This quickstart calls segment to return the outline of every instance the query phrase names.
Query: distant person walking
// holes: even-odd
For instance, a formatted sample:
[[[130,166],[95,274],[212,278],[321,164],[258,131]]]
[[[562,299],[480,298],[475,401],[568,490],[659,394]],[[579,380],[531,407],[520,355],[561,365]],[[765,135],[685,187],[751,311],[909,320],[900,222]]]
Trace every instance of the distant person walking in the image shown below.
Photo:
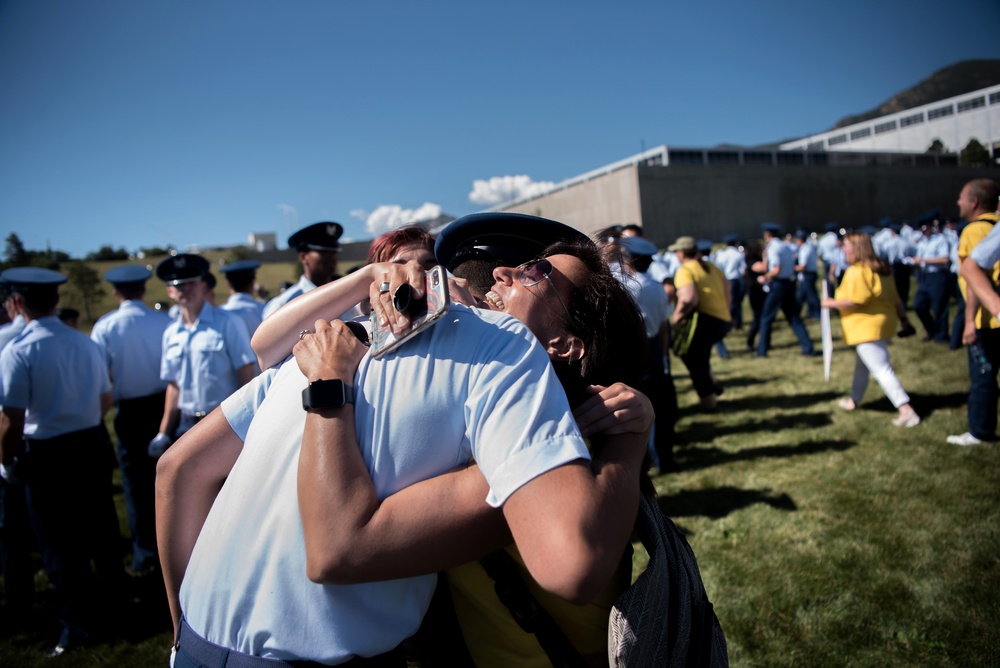
[[[172,321],[166,313],[147,307],[142,301],[151,272],[143,266],[126,265],[108,271],[103,278],[113,285],[113,295],[119,302],[119,308],[99,318],[92,329],[91,338],[101,350],[112,385],[116,411],[114,421],[115,432],[119,442],[118,455],[128,523],[133,543],[133,557],[129,572],[136,575],[146,574],[158,568],[155,528],[154,491],[156,461],[147,454],[147,446],[157,433],[165,402],[167,382],[159,377],[163,334]]]
[[[798,314],[795,299],[794,267],[795,263],[795,253],[781,238],[781,227],[773,223],[765,223],[761,225],[765,244],[764,257],[754,269],[762,274],[757,278],[767,293],[762,309],[760,325],[760,336],[757,348],[757,357],[766,357],[770,348],[771,330],[779,311],[784,314],[800,344],[803,355],[810,356],[815,354],[814,347],[804,324]]]
[[[912,329],[896,290],[890,267],[886,261],[876,256],[869,234],[851,233],[843,240],[843,248],[849,265],[834,298],[823,298],[822,306],[840,310],[844,342],[856,348],[856,363],[850,398],[840,400],[839,406],[846,410],[854,410],[863,398],[870,376],[874,377],[899,413],[893,424],[900,427],[913,427],[920,423],[920,419],[910,404],[910,399],[896,376],[889,359],[888,343],[895,334],[900,322],[908,329]]]

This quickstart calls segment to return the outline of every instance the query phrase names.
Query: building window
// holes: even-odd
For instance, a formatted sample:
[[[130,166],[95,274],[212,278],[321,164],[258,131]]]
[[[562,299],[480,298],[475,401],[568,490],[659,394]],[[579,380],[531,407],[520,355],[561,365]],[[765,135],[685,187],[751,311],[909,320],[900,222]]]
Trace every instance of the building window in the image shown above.
[[[827,142],[829,146],[839,145],[847,142],[847,134],[842,134],[832,137],[828,138]]]
[[[990,94],[989,101],[991,105],[994,104],[1000,103],[1000,91]]]
[[[707,155],[708,159],[708,164],[712,165],[721,164],[739,164],[739,154],[734,151],[709,151]]]
[[[904,117],[900,119],[900,127],[905,127],[917,124],[924,123],[924,116],[922,112],[910,116]]]
[[[863,128],[858,130],[850,132],[850,137],[852,141],[855,140],[871,136],[871,128]]]
[[[704,164],[704,155],[702,151],[678,150],[669,150],[669,164],[674,165],[696,165]]]
[[[874,131],[876,135],[881,134],[887,132],[896,130],[897,124],[895,120],[875,125]]]
[[[772,164],[772,154],[768,152],[747,151],[743,153],[744,164]]]
[[[776,157],[778,165],[803,165],[805,162],[805,153],[801,152],[792,152],[786,151],[777,153]]]
[[[945,106],[934,109],[928,111],[928,120],[932,120],[951,115],[954,113],[954,107],[950,105]]]
[[[820,141],[813,142],[808,144],[807,150],[812,152],[813,151],[822,151],[826,148],[824,143],[821,139]]]
[[[985,107],[986,105],[985,97],[979,97],[963,101],[958,103],[957,108],[958,112],[960,113],[978,108]]]

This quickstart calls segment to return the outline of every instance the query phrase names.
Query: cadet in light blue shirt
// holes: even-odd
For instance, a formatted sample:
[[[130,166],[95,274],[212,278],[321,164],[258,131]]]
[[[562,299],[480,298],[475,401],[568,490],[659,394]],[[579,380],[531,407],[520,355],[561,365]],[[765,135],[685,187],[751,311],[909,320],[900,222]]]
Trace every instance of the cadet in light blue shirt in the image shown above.
[[[213,307],[207,302],[207,286],[204,278],[208,272],[208,261],[197,255],[181,254],[164,260],[157,268],[157,276],[166,282],[168,294],[181,308],[182,317],[168,326],[163,335],[160,377],[169,383],[158,435],[149,444],[149,455],[159,456],[174,439],[184,433],[237,389],[253,378],[256,358],[251,348],[246,326],[238,316],[224,310]]]
[[[286,303],[301,295],[338,278],[337,269],[338,254],[341,248],[339,240],[343,232],[342,225],[334,222],[320,222],[303,228],[289,237],[288,246],[298,251],[298,257],[304,273],[298,282],[268,302],[262,311],[265,318]]]
[[[779,311],[783,312],[798,340],[804,355],[811,356],[816,353],[804,324],[796,311],[794,278],[795,254],[780,237],[781,227],[774,223],[765,223],[761,226],[766,244],[765,259],[756,265],[754,270],[762,273],[758,280],[768,290],[762,310],[757,351],[757,357],[766,357],[770,346],[771,328]]]
[[[818,254],[816,246],[809,237],[809,232],[801,228],[796,231],[795,236],[798,245],[795,269],[797,273],[798,283],[796,293],[797,312],[801,313],[803,304],[807,305],[806,318],[820,318],[820,306],[816,283],[818,275]]]
[[[264,304],[253,298],[252,293],[254,285],[256,269],[261,265],[257,260],[245,260],[230,264],[220,270],[225,276],[230,287],[231,295],[227,301],[222,307],[225,310],[238,314],[246,324],[251,338],[263,319]]]
[[[164,312],[149,308],[142,301],[151,272],[143,266],[126,265],[109,270],[103,277],[113,286],[113,294],[120,304],[118,309],[101,317],[92,329],[91,338],[101,349],[112,384],[116,410],[114,423],[118,444],[118,456],[129,528],[133,543],[133,559],[129,569],[133,575],[151,574],[158,566],[155,525],[154,490],[156,461],[147,454],[147,446],[158,432],[166,396],[167,381],[160,378],[162,336],[172,319]]]
[[[926,331],[924,341],[934,341],[938,343],[949,343],[948,314],[947,310],[950,295],[948,288],[950,257],[950,246],[946,236],[940,232],[940,224],[936,220],[923,226],[923,237],[917,245],[916,262],[920,269],[917,292],[914,298],[913,307]]]

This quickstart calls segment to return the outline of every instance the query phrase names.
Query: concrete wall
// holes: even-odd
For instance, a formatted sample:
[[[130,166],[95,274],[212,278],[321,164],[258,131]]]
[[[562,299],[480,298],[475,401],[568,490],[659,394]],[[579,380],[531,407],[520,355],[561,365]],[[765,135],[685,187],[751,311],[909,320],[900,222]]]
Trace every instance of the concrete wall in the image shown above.
[[[759,222],[775,221],[791,232],[797,225],[820,233],[827,221],[836,221],[845,226],[877,225],[885,215],[899,219],[916,216],[933,208],[940,208],[944,216],[957,215],[956,199],[964,183],[973,178],[1000,175],[993,171],[976,169],[871,166],[859,167],[807,166],[673,166],[669,167],[639,167],[638,172],[646,237],[663,247],[682,234],[718,240],[727,233],[735,232],[750,238],[760,237]]]
[[[736,232],[748,238],[760,238],[759,222],[775,221],[792,232],[797,225],[820,233],[827,221],[836,221],[845,226],[876,225],[885,215],[904,220],[938,207],[945,216],[958,214],[955,202],[964,182],[984,176],[1000,179],[1000,171],[962,168],[873,165],[860,166],[704,165],[637,166],[633,165],[513,206],[503,210],[538,215],[563,222],[589,234],[607,225],[638,222],[644,226],[648,238],[662,248],[684,234],[718,241],[726,234]]]
[[[543,196],[502,209],[503,211],[534,215],[562,222],[590,234],[604,227],[617,224],[641,223],[639,184],[634,164],[615,171],[547,194]]]

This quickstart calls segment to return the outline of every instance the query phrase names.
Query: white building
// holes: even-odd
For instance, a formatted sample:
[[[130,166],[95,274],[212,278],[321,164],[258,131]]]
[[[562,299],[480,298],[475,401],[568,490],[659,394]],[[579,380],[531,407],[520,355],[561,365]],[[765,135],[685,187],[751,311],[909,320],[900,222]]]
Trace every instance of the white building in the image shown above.
[[[248,246],[256,252],[264,252],[277,249],[275,233],[250,233],[248,240]]]
[[[1000,84],[990,87],[826,132],[814,134],[794,141],[781,144],[779,148],[783,150],[922,153],[926,151],[935,140],[940,140],[949,152],[960,152],[974,137],[996,157],[1000,157]]]

